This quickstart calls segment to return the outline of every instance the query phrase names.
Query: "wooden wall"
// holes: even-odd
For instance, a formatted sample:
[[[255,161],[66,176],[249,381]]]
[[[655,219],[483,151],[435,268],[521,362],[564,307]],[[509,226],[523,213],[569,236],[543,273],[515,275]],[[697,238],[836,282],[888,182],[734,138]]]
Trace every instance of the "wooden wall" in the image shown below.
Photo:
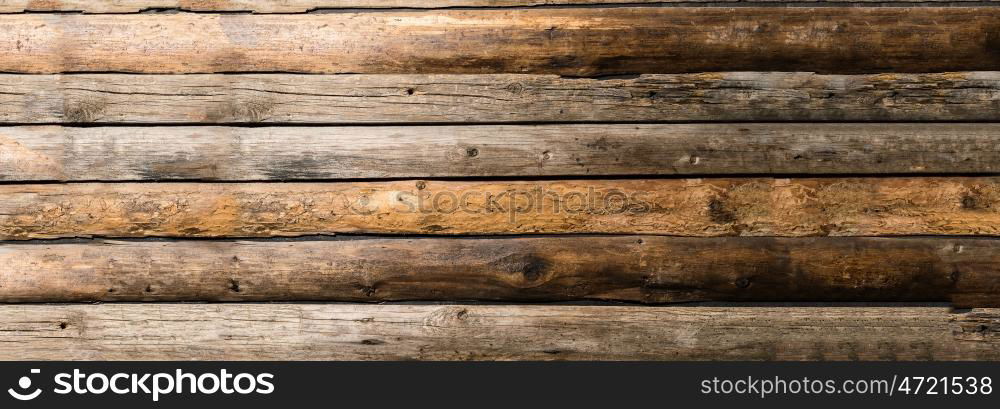
[[[989,2],[882,1],[869,7],[863,2],[572,0],[0,0],[0,359],[444,359],[899,360],[1000,360],[1000,9]]]

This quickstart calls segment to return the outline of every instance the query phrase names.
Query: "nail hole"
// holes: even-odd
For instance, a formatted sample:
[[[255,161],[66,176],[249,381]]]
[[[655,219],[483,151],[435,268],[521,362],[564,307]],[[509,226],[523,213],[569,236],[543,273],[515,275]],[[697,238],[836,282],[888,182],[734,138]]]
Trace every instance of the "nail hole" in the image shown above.
[[[239,282],[234,279],[231,279],[229,289],[233,292],[240,292],[241,290],[239,283]]]
[[[466,151],[468,157],[475,157],[479,155],[479,150],[475,148],[468,148]]]
[[[405,90],[407,95],[413,95],[415,91],[415,90],[411,88],[409,88]]]
[[[65,322],[61,322],[60,324],[59,322],[59,328],[62,329],[66,329],[68,326],[69,325]]]

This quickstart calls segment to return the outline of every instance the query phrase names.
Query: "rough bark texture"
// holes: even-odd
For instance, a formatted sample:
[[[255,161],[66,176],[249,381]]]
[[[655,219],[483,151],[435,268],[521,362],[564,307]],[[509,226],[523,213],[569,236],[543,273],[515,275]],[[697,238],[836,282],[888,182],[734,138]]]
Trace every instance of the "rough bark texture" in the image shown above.
[[[404,178],[498,176],[573,176],[715,174],[988,173],[1000,171],[1000,124],[733,124],[589,125],[508,126],[310,127],[237,128],[233,127],[112,127],[86,128],[53,126],[0,128],[0,181],[34,181],[227,180],[234,181],[363,178]]]
[[[211,241],[99,242],[48,244],[0,244],[0,302],[161,301],[399,301],[422,300],[552,301],[607,300],[649,303],[697,301],[947,301],[962,307],[1000,307],[1000,241],[988,239],[893,238],[690,238],[647,236],[622,237],[442,238],[359,238],[313,241]]]
[[[208,184],[201,183],[0,185],[0,239],[21,239],[96,236],[116,237],[168,236],[185,237],[256,237],[343,233],[501,234],[524,233],[644,233],[689,236],[843,236],[940,234],[945,235],[1000,235],[1000,179],[991,177],[925,178],[857,178],[779,179],[773,178],[499,182],[408,181],[353,183]]]
[[[338,13],[303,15],[226,15],[204,14],[149,15],[0,15],[0,71],[10,73],[113,72],[158,73],[265,72],[349,73],[525,73],[584,76],[629,73],[674,73],[720,71],[809,71],[827,73],[920,72],[994,70],[1000,67],[1000,9],[991,7],[935,8],[786,8],[764,7],[726,8],[678,8],[619,7],[613,8],[538,8],[495,10],[438,10],[431,12]]]
[[[797,3],[823,5],[829,3],[863,3],[872,2],[905,5],[927,3],[931,4],[944,3],[960,3],[965,1],[988,2],[994,0],[126,0],[0,0],[0,13],[15,13],[27,11],[80,11],[90,13],[124,13],[163,9],[175,9],[189,11],[245,11],[259,13],[298,13],[326,9],[355,8],[434,8],[457,7],[512,7],[612,4],[669,3],[679,2],[694,3],[750,4],[758,2]]]
[[[557,360],[1000,360],[1000,311],[980,308],[957,314],[940,307],[768,307],[746,308],[704,307],[494,306],[446,306],[262,304],[109,304],[101,305],[0,305],[0,360],[121,360],[125,359],[172,360],[206,359],[227,360],[421,359],[426,360]]]
[[[921,74],[829,75],[806,73],[727,72],[690,74],[648,74],[635,77],[595,79],[523,74],[461,75],[316,75],[254,74],[132,75],[126,74],[0,75],[0,123],[300,123],[321,124],[435,122],[659,121],[1000,121],[1000,72],[972,72]]]

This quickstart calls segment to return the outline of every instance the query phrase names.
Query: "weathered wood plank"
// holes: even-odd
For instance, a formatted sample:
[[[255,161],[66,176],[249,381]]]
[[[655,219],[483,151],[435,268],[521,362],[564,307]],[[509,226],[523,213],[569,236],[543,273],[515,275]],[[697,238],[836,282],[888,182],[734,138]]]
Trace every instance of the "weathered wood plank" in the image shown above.
[[[51,126],[0,128],[0,181],[54,181],[225,180],[232,181],[368,178],[424,178],[429,177],[731,174],[971,173],[1000,171],[1000,124],[716,124],[610,125],[581,125],[511,126],[313,127],[236,128],[230,127],[112,127],[86,128]]]
[[[1000,235],[1000,177],[854,178],[780,179],[773,178],[484,182],[408,181],[358,183],[139,183],[117,184],[86,183],[0,186],[0,239],[22,239],[97,236],[112,237],[170,236],[185,237],[259,237],[343,233],[504,234],[525,233],[642,233],[688,236],[857,236],[880,235]]]
[[[996,70],[1000,67],[997,28],[1000,23],[1000,9],[991,7],[931,8],[780,8],[617,7],[611,8],[547,8],[273,15],[178,14],[174,15],[0,15],[0,71],[11,73],[112,72],[159,73],[268,72],[347,73],[521,73],[583,75],[630,73],[674,73],[720,71],[810,71],[826,73],[917,72]]]
[[[29,11],[80,11],[90,13],[122,13],[137,12],[153,9],[175,9],[189,11],[246,11],[258,13],[298,13],[321,9],[356,8],[433,8],[456,7],[520,7],[550,5],[577,5],[663,3],[683,2],[690,3],[753,3],[759,1],[798,3],[823,5],[829,3],[862,3],[873,2],[904,5],[925,3],[934,4],[938,3],[989,2],[995,0],[418,0],[242,0],[42,0],[0,0],[0,13],[15,13]]]
[[[693,74],[653,74],[622,78],[594,79],[522,74],[450,75],[290,75],[286,74],[182,75],[79,74],[61,75],[0,75],[0,123],[337,123],[614,121],[1000,121],[1000,72],[975,72],[920,74],[824,75],[809,73],[726,72]]]
[[[0,305],[0,360],[177,360],[200,359],[227,360],[386,360],[409,359],[434,360],[516,360],[1000,360],[1000,312],[995,309],[976,309],[958,314],[941,307],[617,307],[591,306],[439,306],[340,304],[108,304],[100,305]]]
[[[167,241],[62,243],[58,244],[0,244],[0,302],[177,301],[403,301],[422,300],[553,301],[608,300],[648,303],[706,301],[947,301],[961,307],[1000,307],[1000,241],[991,239],[889,238],[694,238],[647,236],[570,237],[490,238],[357,238],[314,241]]]
[[[125,0],[0,0],[0,12],[11,13],[30,11],[80,11],[90,13],[131,13],[154,9],[175,9],[187,11],[245,11],[257,13],[301,13],[321,9],[360,9],[474,7],[520,7],[546,5],[557,5],[631,4],[673,2],[708,2],[718,3],[737,2],[742,0],[277,0]],[[932,2],[945,0],[929,0]]]
[[[664,2],[664,0],[276,0],[115,0],[0,0],[0,12],[11,13],[30,11],[81,11],[89,13],[128,13],[154,9],[176,9],[190,11],[248,11],[258,13],[299,13],[319,9],[356,8],[431,8],[454,7],[498,7],[581,4],[654,3]],[[684,0],[686,2],[735,2],[740,0]],[[682,0],[667,0],[665,2],[677,2]]]

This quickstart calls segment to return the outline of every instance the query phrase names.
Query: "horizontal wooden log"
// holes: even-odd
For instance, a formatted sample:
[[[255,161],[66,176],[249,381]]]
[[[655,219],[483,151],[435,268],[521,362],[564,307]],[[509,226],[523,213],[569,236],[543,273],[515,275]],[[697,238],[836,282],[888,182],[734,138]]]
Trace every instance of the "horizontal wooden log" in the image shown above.
[[[606,300],[651,303],[706,301],[919,301],[951,302],[960,307],[1000,307],[1000,241],[990,239],[880,238],[692,238],[649,236],[575,237],[485,238],[378,238],[307,241],[160,241],[41,244],[0,244],[0,302],[179,301],[411,301],[416,300],[557,301]]]
[[[649,74],[636,77],[595,79],[523,74],[451,75],[366,75],[214,74],[166,75],[97,74],[41,75],[0,74],[0,123],[33,123],[306,123],[310,124],[571,121],[1000,121],[1000,72],[974,72],[923,74],[825,75],[809,73],[725,72],[693,74]]]
[[[141,127],[70,128],[55,126],[0,128],[0,181],[51,181],[222,180],[235,181],[361,178],[420,178],[435,177],[727,174],[975,173],[1000,171],[1000,124],[743,124],[595,125],[494,126],[338,127],[323,128]]]
[[[79,11],[89,13],[132,13],[151,10],[171,9],[206,12],[214,11],[268,13],[301,13],[325,9],[358,9],[415,8],[478,7],[521,7],[551,5],[638,4],[642,3],[687,2],[724,3],[744,0],[488,0],[279,0],[105,0],[3,0],[0,4],[0,13],[12,13],[38,11]],[[929,0],[932,2],[945,0]]]
[[[156,73],[269,72],[326,73],[524,73],[586,76],[631,73],[674,73],[720,71],[807,71],[828,73],[923,72],[994,70],[1000,69],[999,37],[1000,9],[991,7],[931,8],[801,8],[749,7],[735,8],[615,7],[611,8],[538,8],[487,10],[451,10],[278,15],[177,14],[173,15],[0,15],[0,71],[10,73],[111,72]]]
[[[237,184],[171,183],[1,185],[0,190],[0,240],[97,236],[110,237],[172,236],[177,237],[259,237],[346,233],[499,234],[534,233],[640,233],[706,237],[725,236],[1000,235],[1000,178],[988,177],[925,178],[855,178],[777,179],[773,178],[490,182],[403,181],[358,183],[285,183]]]
[[[957,360],[1000,360],[1000,310],[980,308],[956,314],[943,307],[638,307],[579,306],[466,306],[331,304],[106,304],[102,305],[0,305],[0,359],[9,360],[394,360],[406,359],[435,360]]]
[[[189,11],[247,11],[257,13],[299,13],[322,9],[357,8],[432,8],[455,7],[498,7],[583,4],[648,3],[658,3],[664,0],[282,0],[278,1],[270,0],[125,0],[3,0],[0,4],[0,13],[13,13],[29,11],[80,11],[90,13],[131,13],[149,10],[174,9]],[[740,0],[692,0],[696,2],[735,2]],[[665,0],[669,2],[676,2],[681,0]]]
[[[2,0],[0,4],[0,13],[14,13],[36,11],[80,11],[88,13],[126,13],[165,9],[174,9],[188,11],[244,11],[258,13],[298,13],[324,9],[361,8],[434,8],[457,7],[520,7],[554,5],[636,4],[647,3],[670,3],[674,2],[697,3],[713,3],[752,4],[759,1],[772,2],[797,3],[824,5],[830,3],[863,3],[873,2],[902,5],[973,2],[989,2],[994,0],[280,0],[120,0]]]

